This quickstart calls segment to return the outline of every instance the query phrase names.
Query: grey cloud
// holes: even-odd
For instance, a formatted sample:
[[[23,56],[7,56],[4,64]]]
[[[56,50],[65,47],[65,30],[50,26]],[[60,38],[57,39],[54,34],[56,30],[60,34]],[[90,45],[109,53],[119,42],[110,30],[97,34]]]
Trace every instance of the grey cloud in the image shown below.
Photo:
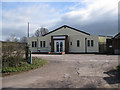
[[[111,35],[113,36],[118,33],[118,22],[117,13],[112,13],[114,12],[113,10],[109,10],[105,12],[100,11],[98,10],[103,10],[104,8],[100,9],[99,9],[95,11],[87,12],[89,13],[88,18],[89,19],[85,20],[83,18],[84,16],[79,13],[81,10],[78,10],[78,13],[80,14],[76,15],[76,14],[71,17],[72,16],[68,16],[71,14],[64,15],[61,19],[61,21],[57,22],[57,26],[62,26],[60,25],[66,24],[74,27],[80,30],[82,30],[91,34],[98,35]]]
[[[4,19],[3,22],[3,26],[2,30],[3,40],[4,40],[12,33],[19,37],[25,36],[27,32],[27,22],[30,21],[30,34],[33,35],[36,29],[37,29],[42,26],[45,27],[46,27],[50,30],[49,31],[56,29],[56,28],[61,26],[65,24],[68,25],[69,25],[75,28],[82,30],[91,34],[98,35],[115,35],[118,31],[117,26],[118,28],[117,17],[117,12],[113,13],[114,11],[114,9],[109,9],[111,10],[104,8],[106,7],[101,7],[95,10],[89,10],[89,8],[82,9],[86,12],[85,13],[81,13],[81,9],[75,7],[73,11],[66,12],[61,14],[59,11],[59,10],[54,9],[50,7],[48,6],[50,5],[43,5],[43,6],[36,7],[38,6],[33,6],[35,10],[34,11],[34,12],[31,11],[32,5],[31,7],[24,10],[23,9],[15,13],[14,11],[10,11],[6,13],[5,11],[3,14]],[[88,16],[85,17],[86,13]],[[61,8],[60,12],[62,10],[62,6]]]

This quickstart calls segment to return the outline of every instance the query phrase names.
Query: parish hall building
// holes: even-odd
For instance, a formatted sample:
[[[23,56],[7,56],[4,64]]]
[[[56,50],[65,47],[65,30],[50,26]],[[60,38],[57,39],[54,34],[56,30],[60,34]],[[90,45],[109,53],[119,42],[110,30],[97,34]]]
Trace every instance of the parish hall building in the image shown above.
[[[28,39],[28,43],[30,46],[31,51],[34,53],[63,53],[61,52],[70,53],[96,53],[105,52],[103,51],[107,49],[102,50],[103,48],[107,48],[100,45],[105,44],[106,44],[106,39],[110,39],[113,37],[107,36],[92,35],[90,34],[85,32],[74,28],[66,25],[64,25],[42,36],[38,37],[29,37]]]

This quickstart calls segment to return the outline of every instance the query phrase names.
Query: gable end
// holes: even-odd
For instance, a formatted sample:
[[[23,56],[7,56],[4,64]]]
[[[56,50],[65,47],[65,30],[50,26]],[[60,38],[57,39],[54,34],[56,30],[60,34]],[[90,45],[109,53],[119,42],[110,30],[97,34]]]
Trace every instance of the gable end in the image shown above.
[[[72,27],[65,25],[64,25],[60,27],[52,31],[51,31],[44,35],[42,36],[45,36],[49,34],[58,30],[64,27],[65,29],[67,27],[73,30],[83,33],[87,35],[91,35],[90,34],[83,31],[81,31]]]

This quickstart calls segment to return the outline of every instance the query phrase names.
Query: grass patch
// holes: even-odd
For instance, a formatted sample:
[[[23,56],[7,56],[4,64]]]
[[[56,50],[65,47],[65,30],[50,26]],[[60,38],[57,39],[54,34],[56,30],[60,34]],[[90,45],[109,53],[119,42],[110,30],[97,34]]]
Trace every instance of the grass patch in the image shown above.
[[[32,64],[29,64],[25,62],[20,62],[22,63],[18,66],[12,67],[2,67],[2,76],[10,75],[11,74],[24,71],[27,71],[41,67],[47,63],[47,61],[40,58],[33,58],[32,60]]]

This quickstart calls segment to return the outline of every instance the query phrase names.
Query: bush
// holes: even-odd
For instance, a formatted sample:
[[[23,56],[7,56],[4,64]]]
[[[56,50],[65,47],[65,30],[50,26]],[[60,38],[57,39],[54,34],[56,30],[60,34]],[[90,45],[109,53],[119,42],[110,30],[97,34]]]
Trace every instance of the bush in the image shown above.
[[[19,57],[10,57],[5,60],[3,57],[3,67],[15,67],[19,65],[23,60],[23,58]]]
[[[2,66],[5,67],[14,67],[19,66],[19,64],[23,61],[25,61],[26,63],[25,56],[26,48],[26,44],[13,42],[4,42],[2,45],[2,51],[3,49],[2,54]]]
[[[11,67],[7,67],[2,69],[2,73],[15,72],[18,70],[16,69]]]
[[[48,62],[44,60],[39,58],[33,58],[33,63],[31,64],[29,64],[25,62],[21,62],[21,65],[14,67],[3,67],[2,69],[2,73],[8,74],[11,73],[16,72],[27,71],[33,69],[37,69],[35,68],[41,67]]]

